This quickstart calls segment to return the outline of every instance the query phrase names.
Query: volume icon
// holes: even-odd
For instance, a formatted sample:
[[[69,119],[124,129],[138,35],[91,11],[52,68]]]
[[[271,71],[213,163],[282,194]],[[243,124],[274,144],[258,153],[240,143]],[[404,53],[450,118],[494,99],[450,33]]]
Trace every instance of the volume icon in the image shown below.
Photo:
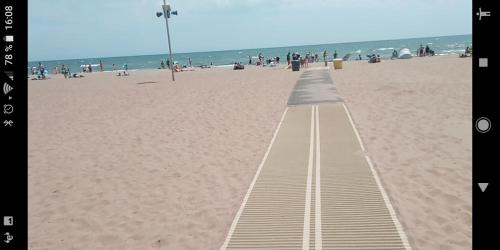
[[[6,96],[10,91],[14,90],[12,89],[14,88],[9,85],[10,84],[5,83],[4,83],[3,87],[3,91]]]

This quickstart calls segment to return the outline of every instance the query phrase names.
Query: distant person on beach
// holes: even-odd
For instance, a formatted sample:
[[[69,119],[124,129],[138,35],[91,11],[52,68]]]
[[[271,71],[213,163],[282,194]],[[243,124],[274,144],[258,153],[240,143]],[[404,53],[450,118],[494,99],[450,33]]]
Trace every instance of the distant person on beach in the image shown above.
[[[249,60],[249,63],[247,64],[252,65],[252,59],[250,55],[248,56]]]
[[[362,57],[360,53],[358,56],[359,61],[360,60],[362,60]]]
[[[290,65],[291,63],[291,56],[289,51],[286,56],[287,60],[287,65]]]
[[[338,55],[336,50],[335,49],[333,56],[334,59],[336,59]]]
[[[103,72],[103,64],[101,60],[99,61],[100,71]]]
[[[65,64],[61,65],[61,75],[62,73],[64,77],[67,78],[65,65],[63,65]]]
[[[305,68],[308,68],[308,64],[310,59],[310,56],[308,52],[305,57],[304,64]]]
[[[170,61],[171,60],[167,59],[166,64],[167,64],[167,68],[170,69],[171,65]]]
[[[181,67],[177,64],[175,64],[174,68],[175,72],[180,72],[181,71]]]
[[[125,70],[121,71],[118,71],[117,77],[118,76],[129,76],[128,69],[128,64],[126,63],[125,62],[122,66],[122,68]]]
[[[161,69],[165,69],[165,64],[163,60],[161,60],[160,67]]]
[[[112,68],[114,72],[116,69],[115,64],[112,64]]]
[[[61,67],[61,72],[64,76],[66,79],[68,77],[68,73],[65,65],[63,64]]]
[[[280,58],[281,57],[276,57],[275,60],[277,64],[279,64]]]
[[[189,67],[192,67],[192,62],[190,57],[189,56],[188,61]]]
[[[468,48],[470,47],[468,45],[465,50],[464,54],[460,54],[459,57],[463,58],[464,57],[470,57],[472,53],[472,48]]]
[[[327,60],[328,54],[326,50],[324,50],[323,54],[324,62],[325,66],[327,66]]]
[[[397,58],[398,56],[398,52],[395,50],[394,49],[391,57],[391,59]]]
[[[45,70],[44,66],[40,61],[38,64],[38,69],[37,67],[38,73],[39,74],[43,74],[43,73]]]
[[[91,64],[88,64],[88,69],[89,73],[92,73],[92,68]]]
[[[370,55],[367,55],[368,59],[369,58],[368,62],[371,63],[376,63],[377,61],[376,55],[374,54]]]
[[[235,62],[233,66],[233,70],[240,70],[244,69],[244,65],[243,65],[239,62]]]
[[[264,55],[263,57],[262,53],[259,52],[258,56],[260,64],[261,65],[263,65]]]
[[[430,47],[427,45],[426,44],[425,51],[425,55],[429,56],[430,54]]]

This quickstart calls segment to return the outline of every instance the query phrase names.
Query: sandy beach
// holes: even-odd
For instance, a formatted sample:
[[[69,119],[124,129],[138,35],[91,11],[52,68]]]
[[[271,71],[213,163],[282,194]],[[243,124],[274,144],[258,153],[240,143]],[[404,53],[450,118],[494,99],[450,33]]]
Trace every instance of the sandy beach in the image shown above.
[[[29,171],[29,249],[218,249],[224,241],[230,226],[269,143],[300,73],[284,69],[248,67],[244,70],[212,69],[178,73],[173,84],[168,70],[133,71],[129,77],[118,77],[113,73],[91,73],[80,79],[65,79],[59,75],[44,81],[29,81],[28,157]],[[450,56],[405,60],[386,60],[377,64],[354,61],[345,62],[344,69],[330,71],[339,93],[346,103],[351,115],[413,248],[418,249],[471,249],[471,168],[472,162],[471,121],[471,60]]]
[[[229,227],[270,140],[285,107],[288,96],[299,74],[275,69],[254,69],[240,71],[220,69],[178,73],[176,83],[171,83],[169,70],[135,71],[128,77],[117,77],[111,73],[88,74],[82,79],[65,79],[58,75],[48,81],[29,81],[29,248],[35,249],[217,249],[222,243]]]
[[[472,62],[470,58],[462,59],[455,56],[443,56],[430,58],[414,58],[410,60],[386,60],[378,64],[369,64],[362,62],[351,62],[342,70],[335,70],[332,75],[337,84],[337,88],[350,110],[360,135],[388,193],[411,244],[414,249],[471,249],[472,228],[472,124]]]

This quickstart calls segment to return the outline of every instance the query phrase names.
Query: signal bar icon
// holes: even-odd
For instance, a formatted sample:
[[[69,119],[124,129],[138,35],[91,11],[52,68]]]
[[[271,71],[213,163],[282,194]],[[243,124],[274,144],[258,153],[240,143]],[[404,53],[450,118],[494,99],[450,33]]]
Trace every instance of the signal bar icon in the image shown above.
[[[4,83],[3,87],[3,91],[6,96],[10,91],[14,90],[12,89],[14,88],[7,83]]]

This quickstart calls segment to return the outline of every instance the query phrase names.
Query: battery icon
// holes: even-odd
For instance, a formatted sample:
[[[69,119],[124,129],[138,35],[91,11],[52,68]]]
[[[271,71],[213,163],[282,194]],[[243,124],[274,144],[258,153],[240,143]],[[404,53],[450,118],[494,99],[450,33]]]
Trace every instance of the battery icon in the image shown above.
[[[13,42],[14,40],[14,36],[12,35],[8,35],[4,36],[4,41],[7,42]]]

